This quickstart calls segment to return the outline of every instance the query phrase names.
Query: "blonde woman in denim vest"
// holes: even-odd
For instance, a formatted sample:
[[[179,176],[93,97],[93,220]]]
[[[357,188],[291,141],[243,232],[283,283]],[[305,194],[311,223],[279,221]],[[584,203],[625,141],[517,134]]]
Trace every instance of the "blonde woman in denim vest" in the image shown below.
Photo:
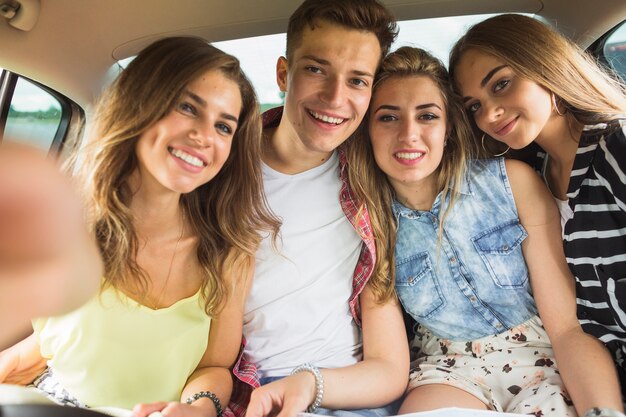
[[[369,136],[350,149],[351,166],[370,173],[371,181],[360,190],[370,199],[368,206],[381,208],[374,214],[386,219],[393,237],[387,241],[395,247],[395,288],[405,309],[416,322],[413,349],[416,354],[410,374],[408,393],[399,413],[405,413],[454,406],[525,414],[571,416],[596,413],[600,407],[617,414],[622,408],[618,382],[609,355],[598,340],[582,331],[577,320],[573,280],[565,262],[560,237],[559,214],[547,188],[531,168],[520,162],[497,159],[476,159],[471,131],[459,98],[454,95],[443,63],[421,50],[404,47],[386,57],[376,80],[366,128]]]

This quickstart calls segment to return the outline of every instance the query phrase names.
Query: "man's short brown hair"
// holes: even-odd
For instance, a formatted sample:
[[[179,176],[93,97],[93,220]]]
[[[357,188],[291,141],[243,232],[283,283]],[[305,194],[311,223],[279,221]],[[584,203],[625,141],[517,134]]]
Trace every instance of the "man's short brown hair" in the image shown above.
[[[304,29],[308,27],[313,30],[318,22],[325,22],[335,24],[348,28],[373,33],[378,39],[381,49],[381,60],[388,52],[397,35],[398,30],[395,18],[384,5],[377,0],[305,0],[295,11],[291,16],[288,22],[286,56],[288,61],[291,61],[294,51],[299,47]]]

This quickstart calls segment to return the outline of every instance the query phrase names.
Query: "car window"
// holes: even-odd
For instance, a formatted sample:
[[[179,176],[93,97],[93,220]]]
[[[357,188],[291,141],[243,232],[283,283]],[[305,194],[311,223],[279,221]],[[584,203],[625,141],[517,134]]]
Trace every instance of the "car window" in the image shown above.
[[[30,144],[45,150],[50,149],[61,122],[62,110],[59,100],[35,84],[19,76],[16,83],[12,96],[4,129],[5,140],[22,142]]]
[[[242,68],[251,81],[255,88],[263,111],[270,108],[282,105],[283,97],[276,84],[275,78],[276,62],[278,57],[285,54],[286,37],[284,33],[280,34],[232,40],[212,43],[218,48],[235,56],[240,60]],[[420,47],[426,49],[447,64],[449,51],[456,40],[472,25],[493,15],[476,15],[423,19],[411,20],[398,22],[400,28],[398,37],[392,47],[393,50],[406,45]]]
[[[276,62],[278,57],[285,54],[286,37],[285,33],[217,42],[212,45],[235,56],[240,60],[242,68],[254,86],[261,105],[261,111],[283,104],[283,95],[278,89],[275,78]],[[398,37],[391,49],[396,49],[402,46],[416,46],[426,49],[447,64],[449,51],[454,42],[472,25],[489,17],[494,14],[474,15],[411,20],[397,22],[400,28]],[[134,57],[117,62],[124,68]]]
[[[626,80],[626,20],[606,38],[603,49],[604,58],[609,66],[619,75],[621,76],[623,80]]]

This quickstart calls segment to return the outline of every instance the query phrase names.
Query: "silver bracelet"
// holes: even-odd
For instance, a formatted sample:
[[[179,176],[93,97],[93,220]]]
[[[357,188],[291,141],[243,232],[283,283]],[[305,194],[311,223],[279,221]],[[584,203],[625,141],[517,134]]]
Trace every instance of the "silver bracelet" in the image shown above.
[[[300,365],[293,370],[291,374],[293,375],[303,371],[309,372],[313,374],[315,378],[316,390],[316,395],[314,400],[309,406],[306,411],[309,413],[314,413],[320,406],[322,402],[324,391],[324,384],[322,375],[319,369],[309,363],[305,363]]]
[[[213,392],[207,391],[201,391],[194,394],[186,399],[186,404],[191,404],[195,401],[201,398],[209,398],[213,403],[215,407],[216,411],[216,417],[222,417],[223,411],[220,400]]]
[[[588,410],[584,415],[584,417],[626,417],[626,415],[623,413],[614,409],[608,408],[601,408],[595,407]]]

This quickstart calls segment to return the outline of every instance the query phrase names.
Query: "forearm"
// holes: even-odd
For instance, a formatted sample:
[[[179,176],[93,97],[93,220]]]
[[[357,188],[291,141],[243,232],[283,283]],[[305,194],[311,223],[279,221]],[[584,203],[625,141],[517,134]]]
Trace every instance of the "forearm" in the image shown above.
[[[593,407],[605,407],[623,411],[619,383],[613,362],[608,352],[599,340],[578,328],[571,330],[552,341],[558,367],[566,387],[573,401],[578,414],[582,416],[588,410]]]
[[[399,398],[405,392],[408,381],[408,373],[403,364],[397,361],[380,358],[370,358],[348,367],[332,369],[325,369],[321,370],[324,380],[324,395],[321,407],[333,409],[370,408],[383,406]]]
[[[233,387],[233,383],[231,373],[229,369],[222,367],[207,367],[197,369],[190,377],[181,395],[181,402],[184,402],[195,394],[202,392],[211,392],[216,395],[220,402],[222,409],[226,408],[229,402]],[[199,407],[205,409],[208,417],[216,416],[216,409],[215,405],[211,399],[207,397],[201,397],[192,403],[192,406]]]
[[[34,334],[13,346],[1,352],[0,353],[0,383],[20,385],[26,385],[32,382],[47,366],[46,359],[41,356],[39,345]]]

